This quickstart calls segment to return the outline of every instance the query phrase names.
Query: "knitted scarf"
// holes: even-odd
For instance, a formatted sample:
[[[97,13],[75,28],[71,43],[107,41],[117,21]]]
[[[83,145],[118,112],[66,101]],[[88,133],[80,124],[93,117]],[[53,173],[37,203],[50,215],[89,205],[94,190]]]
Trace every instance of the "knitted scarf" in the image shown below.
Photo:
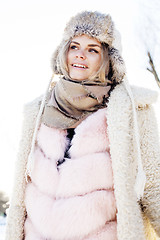
[[[112,86],[107,86],[107,82],[103,83],[99,81],[92,81],[86,80],[80,81],[72,80],[64,78],[60,78],[51,92],[49,97],[48,102],[45,106],[44,111],[42,117],[42,122],[46,125],[50,127],[54,127],[64,129],[72,128],[76,126],[80,122],[98,109],[106,107],[106,102],[108,97],[108,93]]]

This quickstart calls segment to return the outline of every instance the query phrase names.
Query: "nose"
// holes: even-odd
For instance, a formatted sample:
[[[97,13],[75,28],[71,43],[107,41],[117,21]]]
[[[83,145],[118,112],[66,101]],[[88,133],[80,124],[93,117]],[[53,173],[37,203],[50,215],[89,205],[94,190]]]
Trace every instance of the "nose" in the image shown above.
[[[76,55],[76,58],[81,58],[79,59],[85,60],[86,58],[86,57],[83,51],[78,51]]]

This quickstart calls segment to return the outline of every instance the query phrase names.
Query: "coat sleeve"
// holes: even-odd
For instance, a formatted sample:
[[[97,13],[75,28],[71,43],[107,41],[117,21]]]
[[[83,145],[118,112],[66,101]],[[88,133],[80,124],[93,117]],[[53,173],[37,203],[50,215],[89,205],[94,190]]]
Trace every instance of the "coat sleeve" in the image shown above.
[[[38,98],[31,103],[26,105],[24,108],[24,117],[22,127],[22,131],[21,138],[19,146],[19,150],[17,155],[17,159],[15,169],[15,174],[13,192],[11,197],[9,210],[7,216],[7,222],[6,229],[5,240],[21,240],[24,238],[24,234],[23,229],[25,218],[26,212],[24,202],[24,196],[26,184],[25,175],[27,161],[31,146],[31,143],[34,129],[36,118],[38,111],[40,103],[40,99]]]
[[[141,201],[142,210],[144,214],[144,218],[149,220],[147,220],[153,228],[159,237],[160,237],[160,149],[158,129],[157,121],[155,117],[154,107],[150,105],[146,105],[146,106],[142,111],[141,108],[138,112],[139,127],[141,143],[142,156],[143,166],[144,169],[146,174],[146,179],[147,179],[143,198]]]

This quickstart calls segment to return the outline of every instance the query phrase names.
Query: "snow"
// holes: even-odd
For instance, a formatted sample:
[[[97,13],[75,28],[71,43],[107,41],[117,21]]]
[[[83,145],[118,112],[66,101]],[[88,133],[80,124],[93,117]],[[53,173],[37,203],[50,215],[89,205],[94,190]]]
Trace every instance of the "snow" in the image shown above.
[[[0,216],[0,240],[4,240],[5,234],[6,218],[7,217],[4,217]]]

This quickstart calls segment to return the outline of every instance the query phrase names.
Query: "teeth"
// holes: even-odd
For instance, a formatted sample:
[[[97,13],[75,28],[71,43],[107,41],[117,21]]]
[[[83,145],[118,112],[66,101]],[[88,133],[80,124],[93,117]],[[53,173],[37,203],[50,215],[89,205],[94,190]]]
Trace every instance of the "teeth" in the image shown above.
[[[74,68],[75,67],[88,68],[86,66],[79,64],[73,64]]]

